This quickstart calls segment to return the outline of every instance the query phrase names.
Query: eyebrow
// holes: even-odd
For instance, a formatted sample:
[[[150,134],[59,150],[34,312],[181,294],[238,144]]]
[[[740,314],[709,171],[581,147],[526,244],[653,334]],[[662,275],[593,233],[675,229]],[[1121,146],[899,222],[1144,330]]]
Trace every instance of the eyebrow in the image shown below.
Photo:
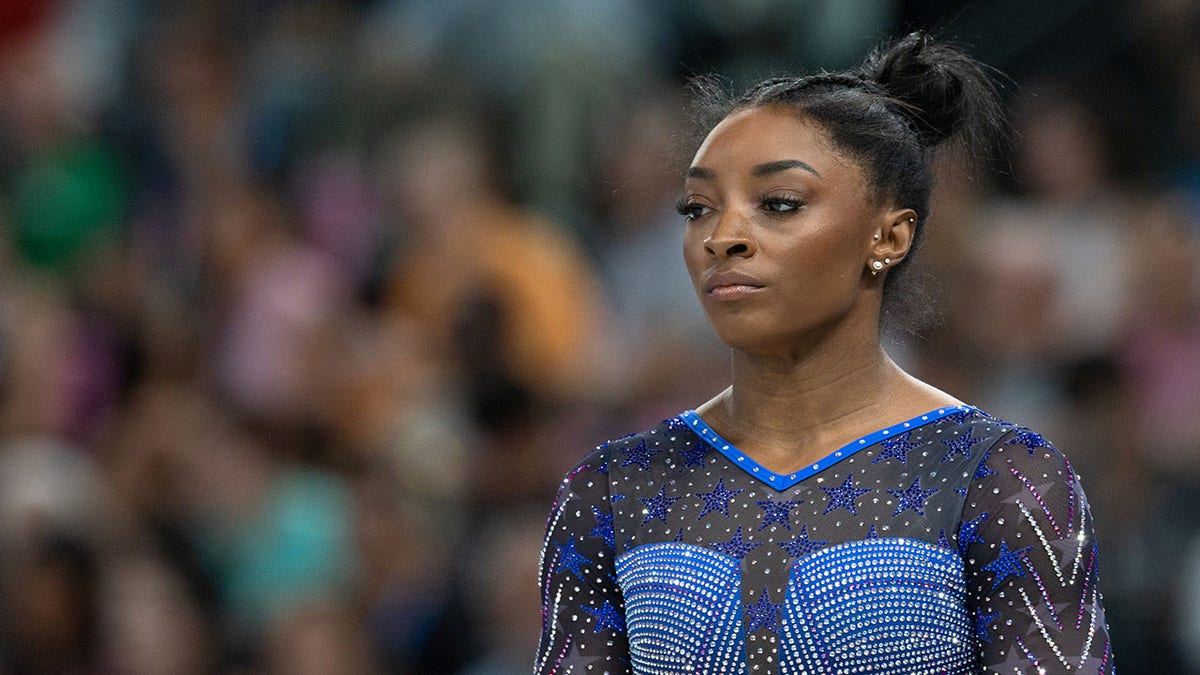
[[[792,169],[798,169],[806,171],[820,178],[820,173],[810,165],[800,160],[791,159],[768,162],[754,166],[751,170],[751,176],[761,177]],[[715,180],[716,172],[708,168],[697,166],[692,166],[687,169],[686,177],[702,180]]]
[[[791,169],[800,169],[811,173],[819,177],[822,175],[810,165],[802,161],[794,159],[785,159],[756,165],[751,171],[752,175],[760,177]]]

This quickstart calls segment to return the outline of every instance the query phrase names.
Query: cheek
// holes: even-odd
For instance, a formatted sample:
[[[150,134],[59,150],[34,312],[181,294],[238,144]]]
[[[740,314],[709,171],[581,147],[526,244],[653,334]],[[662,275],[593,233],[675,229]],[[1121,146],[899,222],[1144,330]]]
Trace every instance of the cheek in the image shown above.
[[[813,233],[806,237],[780,242],[778,259],[790,268],[793,277],[808,284],[816,284],[820,286],[842,285],[858,281],[860,264],[865,264],[854,232],[848,227],[839,227]]]
[[[698,283],[698,276],[703,269],[707,258],[704,248],[703,239],[696,229],[689,227],[684,234],[682,242],[682,254],[688,272],[695,288]]]

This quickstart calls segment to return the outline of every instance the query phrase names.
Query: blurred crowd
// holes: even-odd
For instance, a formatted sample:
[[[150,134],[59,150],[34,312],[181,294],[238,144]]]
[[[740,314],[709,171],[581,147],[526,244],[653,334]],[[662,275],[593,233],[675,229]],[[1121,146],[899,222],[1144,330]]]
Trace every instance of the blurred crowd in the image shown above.
[[[1102,578],[1117,661],[1124,673],[1200,672],[1200,285],[1200,4],[1178,0],[1041,3],[1024,15],[1003,2],[848,0],[604,1],[542,0],[8,0],[0,4],[0,674],[527,674],[540,628],[536,567],[547,510],[563,473],[594,445],[698,405],[725,386],[727,358],[699,311],[679,256],[681,224],[672,207],[692,143],[684,84],[687,76],[716,70],[739,86],[774,72],[851,66],[881,37],[946,20],[1000,70],[1013,126],[1012,141],[981,175],[962,157],[945,157],[922,255],[940,316],[919,332],[891,337],[891,351],[917,375],[996,415],[1036,427],[1066,451],[1084,478],[1104,555]]]

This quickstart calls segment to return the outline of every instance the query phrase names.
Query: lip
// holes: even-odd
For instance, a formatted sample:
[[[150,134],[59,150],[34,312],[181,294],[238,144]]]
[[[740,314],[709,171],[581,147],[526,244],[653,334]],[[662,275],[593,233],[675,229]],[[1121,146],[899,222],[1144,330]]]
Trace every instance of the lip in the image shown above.
[[[755,277],[736,271],[709,272],[702,280],[702,289],[707,296],[719,301],[736,300],[763,289],[765,285]]]

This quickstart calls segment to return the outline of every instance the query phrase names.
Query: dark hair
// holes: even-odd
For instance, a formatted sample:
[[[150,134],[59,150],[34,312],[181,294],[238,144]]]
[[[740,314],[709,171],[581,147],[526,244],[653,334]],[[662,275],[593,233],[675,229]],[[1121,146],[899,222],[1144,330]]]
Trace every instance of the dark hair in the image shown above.
[[[733,111],[771,105],[789,106],[802,116],[821,124],[836,148],[859,163],[876,199],[914,210],[919,215],[911,253],[890,270],[884,288],[884,314],[888,327],[915,330],[928,313],[923,290],[909,278],[908,269],[927,219],[933,180],[933,150],[954,139],[975,157],[990,155],[1002,135],[1003,117],[997,89],[984,66],[955,47],[934,40],[922,32],[914,32],[896,41],[876,48],[859,67],[843,72],[766,79],[737,97],[729,96],[716,78],[701,77],[692,82],[705,132]]]

